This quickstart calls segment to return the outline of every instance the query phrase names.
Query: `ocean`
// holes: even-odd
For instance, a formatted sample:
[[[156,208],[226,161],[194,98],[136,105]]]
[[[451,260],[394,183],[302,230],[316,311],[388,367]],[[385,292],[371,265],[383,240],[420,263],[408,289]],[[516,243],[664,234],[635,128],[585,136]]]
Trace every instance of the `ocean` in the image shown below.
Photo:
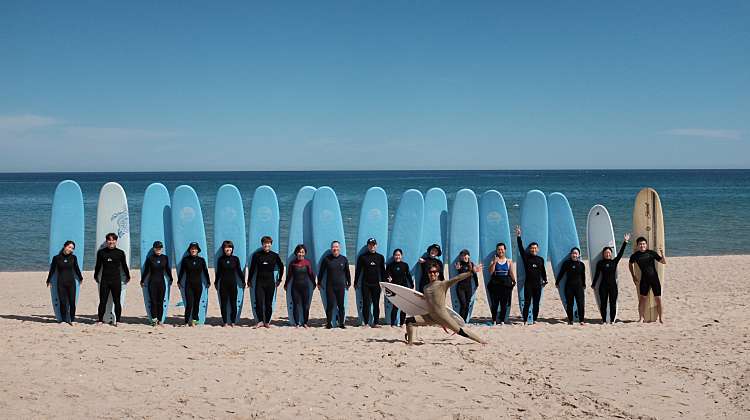
[[[280,249],[285,253],[290,214],[297,191],[304,185],[331,186],[336,191],[342,210],[349,256],[354,255],[359,209],[364,194],[370,186],[380,186],[388,192],[391,224],[402,193],[411,187],[424,191],[438,186],[447,192],[449,212],[456,192],[462,188],[469,188],[480,194],[489,189],[496,189],[504,195],[512,227],[520,221],[520,205],[527,190],[539,189],[548,194],[557,191],[564,193],[571,204],[584,253],[586,220],[589,209],[596,204],[604,204],[611,214],[618,243],[631,226],[633,203],[637,192],[648,185],[659,192],[664,210],[667,256],[739,254],[750,254],[750,170],[530,170],[525,171],[322,171],[300,172],[182,172],[160,173],[0,173],[0,239],[5,247],[0,259],[0,271],[42,271],[48,269],[48,236],[53,192],[58,182],[68,178],[77,181],[83,190],[86,225],[86,256],[84,268],[91,269],[93,264],[96,210],[99,190],[107,181],[117,181],[124,187],[129,201],[133,266],[137,268],[140,218],[140,210],[145,189],[151,182],[162,182],[171,191],[180,184],[190,184],[197,192],[201,201],[209,244],[213,243],[212,235],[213,211],[216,192],[223,183],[235,184],[242,192],[247,220],[254,189],[261,185],[270,185],[277,192],[281,215]]]

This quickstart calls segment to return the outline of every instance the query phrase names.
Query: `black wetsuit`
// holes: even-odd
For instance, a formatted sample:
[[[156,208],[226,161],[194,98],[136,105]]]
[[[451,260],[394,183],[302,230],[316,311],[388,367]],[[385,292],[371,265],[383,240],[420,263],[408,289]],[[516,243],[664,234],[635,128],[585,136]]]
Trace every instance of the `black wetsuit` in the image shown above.
[[[200,304],[204,285],[201,277],[205,276],[207,283],[206,287],[210,286],[210,279],[206,263],[204,257],[187,255],[182,259],[178,276],[180,282],[185,275],[185,281],[184,288],[186,297],[184,319],[186,324],[199,320]]]
[[[229,256],[222,254],[218,259],[216,263],[215,285],[218,291],[222,318],[224,324],[233,324],[239,321],[237,318],[237,310],[238,284],[244,285],[244,275],[239,258],[233,255]]]
[[[492,322],[499,324],[504,323],[506,319],[511,299],[511,294],[513,289],[512,282],[509,274],[510,270],[510,260],[506,259],[504,264],[496,263],[495,268],[487,285],[487,289],[489,293],[490,306],[492,318]],[[498,304],[501,308],[498,314]]]
[[[361,287],[362,301],[362,313],[364,325],[369,325],[371,318],[373,325],[378,324],[380,313],[380,300],[381,290],[379,282],[386,281],[385,262],[384,256],[376,252],[371,252],[367,251],[358,257],[355,269],[355,289],[358,285],[358,281],[362,281]],[[372,314],[370,309],[372,306]]]
[[[656,269],[655,264],[656,261],[661,261],[662,258],[659,254],[652,250],[646,250],[645,252],[637,251],[630,256],[629,263],[636,263],[640,269],[641,273],[641,277],[639,287],[640,296],[647,296],[650,289],[653,290],[654,296],[661,296],[661,286]]]
[[[345,292],[351,285],[351,277],[347,258],[340,254],[337,258],[330,254],[321,260],[318,276],[318,281],[325,284],[326,302],[326,311],[327,327],[332,327],[333,312],[334,308],[338,307],[338,325],[343,328],[345,321],[345,312],[344,308]]]
[[[459,304],[459,315],[466,321],[468,321],[469,308],[471,303],[473,292],[478,285],[477,273],[473,272],[474,265],[470,262],[459,261],[459,267],[456,273],[460,274],[468,272],[472,272],[471,278],[467,278],[459,282],[455,285]]]
[[[100,300],[98,308],[98,321],[103,323],[103,317],[106,310],[107,301],[111,293],[114,305],[116,322],[120,321],[122,308],[120,298],[121,296],[123,277],[126,284],[130,279],[130,275],[125,253],[121,249],[115,248],[111,249],[107,248],[102,248],[97,253],[94,276],[99,282],[99,296]]]
[[[142,278],[144,282],[148,281],[147,285],[149,296],[151,311],[151,317],[156,319],[160,322],[163,320],[164,312],[163,308],[166,291],[165,276],[169,279],[169,286],[173,281],[169,259],[166,255],[160,255],[150,254],[147,258],[143,267]]]
[[[533,302],[532,318],[535,323],[538,317],[542,288],[547,282],[546,272],[544,258],[538,255],[531,255],[523,245],[520,235],[517,239],[517,243],[519,251],[525,271],[524,296],[524,304],[522,312],[523,322],[527,322],[529,310],[529,305]]]
[[[391,283],[410,288],[414,288],[414,283],[408,265],[404,261],[398,262],[393,261],[386,268],[386,275],[391,278]],[[390,316],[390,325],[402,325],[405,323],[406,315],[402,310],[399,320],[397,324],[397,318],[399,310],[395,305],[392,305]]]
[[[76,256],[73,254],[66,255],[61,253],[52,258],[48,276],[46,281],[49,283],[56,272],[57,280],[56,284],[60,308],[61,322],[74,322],[76,310],[76,276],[81,282],[83,279]]]
[[[592,287],[595,287],[600,275],[601,277],[598,291],[599,295],[600,311],[603,322],[606,322],[607,314],[607,306],[609,301],[609,308],[610,322],[614,322],[617,310],[618,287],[617,284],[617,267],[623,255],[627,242],[623,243],[615,258],[609,260],[601,259],[597,264],[592,282]]]
[[[307,259],[299,260],[295,258],[289,265],[286,279],[284,287],[286,288],[291,287],[293,306],[293,320],[296,325],[307,325],[309,319],[311,283],[314,289],[315,283],[315,276],[312,270],[311,264]],[[289,284],[291,279],[291,285]]]
[[[276,288],[280,283],[284,273],[284,265],[278,254],[273,251],[268,251],[258,250],[253,254],[248,272],[248,285],[252,285],[253,277],[255,275],[255,300],[256,314],[258,321],[266,324],[270,323],[273,309],[273,300]],[[274,277],[275,272],[278,268],[278,278]]]
[[[445,280],[444,273],[444,266],[442,261],[438,258],[433,257],[429,255],[423,256],[424,263],[420,263],[420,272],[421,270],[420,280],[418,285],[418,291],[422,293],[424,288],[429,282],[429,276],[428,272],[429,266],[433,264],[437,264],[439,271],[439,275],[438,273],[439,280]]]
[[[585,266],[583,262],[579,261],[573,261],[569,259],[564,261],[556,278],[556,287],[562,281],[563,277],[567,276],[564,293],[566,300],[566,312],[569,324],[574,321],[574,298],[576,303],[579,322],[584,322],[585,306],[585,295],[584,291],[585,285]]]

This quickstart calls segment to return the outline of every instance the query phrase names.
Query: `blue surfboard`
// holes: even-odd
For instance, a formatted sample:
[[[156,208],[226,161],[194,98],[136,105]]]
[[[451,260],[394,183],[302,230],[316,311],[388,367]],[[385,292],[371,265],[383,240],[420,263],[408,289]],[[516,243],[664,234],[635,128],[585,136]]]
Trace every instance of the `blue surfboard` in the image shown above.
[[[495,190],[490,190],[481,195],[479,206],[479,211],[480,250],[484,266],[483,273],[483,279],[488,305],[490,304],[489,292],[487,286],[491,278],[491,264],[496,254],[496,244],[503,242],[506,246],[506,257],[512,260],[513,252],[513,244],[511,238],[510,229],[506,205],[502,194]],[[509,318],[510,310],[508,310],[505,317],[501,322],[508,322]],[[509,297],[508,302],[508,308],[510,308],[511,299]],[[492,320],[493,323],[500,320]],[[499,313],[499,304],[497,310]]]
[[[475,193],[469,189],[460,189],[456,195],[450,217],[449,248],[449,267],[450,277],[455,277],[458,273],[454,265],[459,261],[459,254],[461,250],[466,249],[470,252],[471,260],[477,263],[481,263],[479,233],[479,213],[477,199]],[[472,283],[472,294],[467,314],[466,322],[470,321],[476,297],[477,288],[472,279],[465,280]],[[451,298],[454,311],[459,312],[460,306],[457,289],[458,285],[454,285],[451,289]]]
[[[389,246],[387,260],[391,258],[395,249],[400,249],[404,252],[402,261],[408,265],[416,286],[418,271],[418,261],[424,251],[421,238],[424,219],[424,199],[422,193],[415,189],[409,189],[403,193],[395,215],[394,223],[388,244]],[[386,320],[391,325],[398,325],[401,310],[397,312],[396,322],[392,323],[390,318],[393,305],[386,297],[384,303]]]
[[[270,236],[273,240],[272,251],[279,253],[279,208],[276,193],[271,187],[263,185],[256,189],[251,203],[249,236],[248,240],[249,262],[252,254],[261,249],[261,238],[264,236]],[[257,282],[252,278],[252,286],[250,292],[250,297],[252,305],[252,311],[256,322],[260,322],[256,307],[255,292]],[[277,292],[275,288],[272,304],[272,311],[275,309]],[[278,271],[275,271],[274,279],[278,276]]]
[[[566,197],[557,191],[549,195],[548,200],[549,236],[549,247],[548,251],[555,278],[558,274],[562,265],[569,257],[570,250],[574,247],[580,248],[579,238],[577,232],[574,217],[569,203]],[[565,286],[568,280],[566,275],[559,283],[558,289],[564,311],[567,303],[565,293]],[[574,321],[578,323],[578,307],[574,300]]]
[[[84,238],[84,209],[82,193],[80,187],[75,181],[66,180],[59,183],[54,192],[50,225],[49,248],[49,261],[58,254],[67,240],[73,240],[76,245],[75,252],[79,265],[79,269],[83,269],[85,249]],[[58,322],[70,321],[70,313],[61,314],[57,285],[57,274],[53,274],[50,283],[51,299],[54,313]],[[78,301],[80,290],[80,279],[76,283],[76,304]]]
[[[376,239],[378,247],[378,252],[382,253],[388,249],[388,201],[386,193],[381,187],[372,187],[367,190],[361,207],[357,240],[357,256],[368,252],[366,241],[371,237]],[[362,293],[362,281],[360,278],[358,286],[355,290],[357,306],[360,326],[364,324],[363,311],[364,311]],[[377,324],[379,320],[375,320],[371,319],[369,325]],[[372,303],[379,306],[380,305],[380,301]],[[369,309],[371,314],[373,305],[371,304]]]
[[[438,244],[441,248],[443,255],[439,259],[444,262],[446,258],[447,230],[448,226],[448,213],[447,198],[445,192],[439,188],[430,188],[424,197],[424,218],[422,228],[421,243],[421,252],[420,257],[425,253],[427,248],[432,244]],[[415,277],[415,283],[418,290],[422,290],[420,286],[422,274],[419,267]]]
[[[202,210],[196,192],[191,186],[181,185],[175,189],[172,200],[172,219],[175,266],[179,274],[182,259],[187,253],[188,245],[192,242],[197,242],[202,251],[199,255],[208,261],[208,250]],[[208,279],[204,279],[199,311],[199,324],[205,324],[208,302]],[[183,302],[187,301],[184,278],[178,279]]]
[[[313,269],[313,273],[317,274],[317,268],[314,253],[314,247],[312,233],[312,202],[316,188],[309,186],[304,186],[298,191],[292,211],[290,221],[288,245],[287,256],[287,268],[296,258],[294,251],[298,244],[304,244],[307,250],[306,258],[310,261]],[[295,318],[294,313],[292,290],[292,282],[290,282],[286,291],[287,309],[288,313],[289,325],[294,325]],[[309,299],[307,303],[310,305],[315,287],[311,282],[308,292]],[[297,319],[303,319],[303,314],[301,310],[297,315]]]
[[[341,255],[346,256],[346,245],[344,233],[342,216],[338,200],[336,194],[332,188],[325,186],[318,189],[315,193],[312,206],[313,233],[314,253],[317,262],[316,268],[320,267],[321,262],[330,252],[330,243],[335,240],[340,242],[341,251]],[[321,286],[320,292],[324,310],[327,302],[326,295],[327,279],[319,279]],[[342,325],[345,320],[339,320],[337,311],[335,309],[331,320],[333,326]],[[348,289],[346,289],[344,299],[344,313],[346,313],[348,298]]]
[[[171,204],[170,196],[166,187],[160,183],[153,183],[148,186],[145,192],[142,205],[140,240],[140,266],[142,274],[148,256],[152,253],[153,243],[158,240],[164,244],[163,253],[173,260],[172,254]],[[144,278],[142,288],[146,313],[149,320],[153,319],[149,294],[149,281],[163,281],[165,285],[165,294],[163,302],[163,315],[160,322],[164,323],[167,319],[170,297],[170,288],[169,280],[165,275],[163,279]],[[173,266],[176,261],[171,261]]]
[[[522,237],[524,245],[527,246],[532,242],[537,242],[539,246],[539,255],[546,259],[548,247],[548,214],[547,201],[544,193],[538,190],[530,190],[525,197],[521,207],[521,219]],[[525,300],[524,296],[525,270],[519,253],[516,259],[517,263],[517,288],[519,299],[519,306],[522,311]],[[524,321],[531,324],[533,320],[533,302],[529,307],[528,318]],[[542,300],[543,298],[543,288],[542,290]],[[540,306],[542,301],[540,298]]]
[[[234,185],[226,184],[220,187],[216,196],[214,216],[214,259],[215,263],[223,254],[222,243],[226,240],[232,241],[234,246],[234,255],[238,257],[243,274],[247,259],[247,238],[245,230],[245,221],[244,208],[240,192]],[[235,278],[235,286],[237,290],[237,299],[234,303],[237,313],[234,323],[240,322],[244,299],[244,278]]]

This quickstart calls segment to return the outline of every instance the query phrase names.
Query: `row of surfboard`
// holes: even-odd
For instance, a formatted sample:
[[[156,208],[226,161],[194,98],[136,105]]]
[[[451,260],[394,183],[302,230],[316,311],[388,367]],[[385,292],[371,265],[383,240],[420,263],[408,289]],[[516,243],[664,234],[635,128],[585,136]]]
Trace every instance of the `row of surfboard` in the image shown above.
[[[387,194],[381,187],[373,187],[367,190],[361,206],[356,247],[358,254],[365,251],[367,239],[373,237],[378,241],[380,252],[390,256],[395,248],[403,249],[403,259],[411,268],[416,282],[420,277],[418,260],[430,244],[436,243],[448,252],[443,256],[452,276],[456,274],[453,265],[461,249],[468,249],[475,260],[479,255],[485,267],[483,275],[485,285],[489,280],[489,262],[494,254],[496,242],[505,242],[509,256],[514,248],[503,195],[491,189],[478,198],[469,188],[457,192],[449,220],[446,193],[437,187],[424,194],[412,188],[402,194],[390,234],[388,228],[389,216]],[[188,185],[178,186],[171,197],[165,185],[154,183],[147,188],[143,200],[140,237],[141,267],[156,240],[165,242],[165,251],[178,265],[190,242],[198,242],[202,250],[208,250],[201,206],[195,191]],[[249,230],[247,235],[242,196],[234,185],[222,185],[217,192],[214,216],[214,246],[209,250],[219,257],[223,240],[232,240],[243,267],[258,247],[261,237],[267,235],[274,238],[273,251],[279,251],[279,207],[275,191],[269,186],[257,187],[251,203]],[[305,186],[299,190],[291,213],[286,262],[294,258],[293,250],[297,244],[304,243],[315,272],[333,240],[341,241],[342,254],[346,255],[346,245],[341,210],[333,188]],[[571,207],[563,194],[554,192],[547,198],[540,190],[530,190],[521,205],[521,223],[525,243],[538,242],[541,256],[548,256],[556,272],[573,246],[580,246]],[[50,259],[57,254],[64,240],[73,239],[78,245],[76,253],[82,266],[84,259],[84,229],[82,193],[77,183],[67,180],[59,184],[54,194],[50,238]],[[110,181],[101,188],[97,212],[96,249],[102,246],[106,233],[115,232],[120,237],[118,245],[130,259],[130,229],[126,194],[119,184]],[[663,248],[663,226],[658,195],[651,189],[644,189],[636,198],[633,235],[646,236],[652,244]],[[589,212],[587,225],[590,266],[594,266],[604,246],[616,246],[610,217],[605,207],[597,204]],[[523,304],[524,271],[518,264],[518,283],[519,309]],[[208,301],[208,288],[204,287],[201,303],[200,322],[204,322]],[[56,318],[62,318],[53,277],[52,300]],[[244,295],[238,281],[237,322],[241,315]],[[356,290],[358,316],[361,324],[363,307],[360,288]],[[293,319],[290,289],[287,297],[289,321]],[[144,286],[145,313],[150,317],[148,294]],[[459,307],[456,292],[451,290],[454,311]],[[163,303],[165,319],[170,300],[168,292]],[[656,318],[651,298],[647,318]],[[113,312],[110,298],[106,321],[112,321]],[[253,315],[257,321],[253,291],[250,291]],[[468,314],[470,319],[476,296],[475,289]],[[390,313],[390,302],[385,298],[386,315]],[[322,300],[325,306],[325,285],[323,281]],[[124,303],[126,287],[120,299]]]

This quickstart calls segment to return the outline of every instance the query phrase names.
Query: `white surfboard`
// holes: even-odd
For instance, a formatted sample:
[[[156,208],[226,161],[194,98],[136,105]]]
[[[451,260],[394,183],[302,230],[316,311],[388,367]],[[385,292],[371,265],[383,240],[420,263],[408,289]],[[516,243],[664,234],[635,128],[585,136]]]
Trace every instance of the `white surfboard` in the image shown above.
[[[613,228],[610,216],[607,209],[603,205],[597,204],[590,209],[587,218],[587,244],[589,264],[590,279],[594,282],[594,276],[598,262],[602,259],[602,250],[606,247],[611,247],[613,251],[613,258],[617,252]],[[601,283],[601,279],[595,284],[595,291],[594,295],[596,300],[597,306],[601,311],[601,304],[599,294],[599,288]],[[608,301],[606,320],[608,322],[612,322],[609,313],[610,304]],[[619,280],[616,280],[617,284],[619,288]],[[617,314],[615,314],[615,319],[617,318]]]
[[[384,282],[380,282],[381,287],[384,291],[386,299],[390,300],[390,302],[408,315],[413,316],[426,315],[429,311],[429,307],[423,294],[413,289],[390,283]],[[462,327],[466,324],[459,314],[447,306],[446,308],[457,323]]]
[[[123,250],[125,254],[128,267],[131,265],[130,258],[131,251],[130,247],[131,243],[128,205],[124,189],[117,182],[109,182],[103,186],[100,192],[97,210],[96,251],[106,246],[106,234],[115,232],[118,236],[117,248]],[[103,321],[106,323],[113,323],[115,319],[113,300],[110,293],[107,303]],[[122,287],[120,301],[124,309],[126,292],[125,273],[121,273],[122,277]]]

